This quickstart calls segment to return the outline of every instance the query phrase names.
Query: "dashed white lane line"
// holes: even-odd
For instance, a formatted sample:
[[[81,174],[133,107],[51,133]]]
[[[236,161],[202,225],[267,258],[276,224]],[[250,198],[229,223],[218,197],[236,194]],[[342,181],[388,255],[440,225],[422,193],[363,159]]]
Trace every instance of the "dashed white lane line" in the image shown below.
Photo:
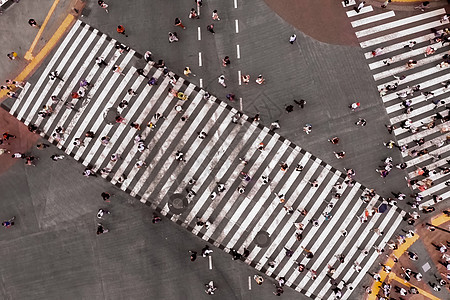
[[[242,97],[240,97],[240,111],[243,111],[243,104]]]
[[[201,68],[202,64],[202,55],[200,51],[199,53],[199,65]]]
[[[238,82],[240,86],[242,84],[241,79],[242,75],[241,77],[241,72],[239,69],[238,74]]]
[[[235,21],[236,33],[239,33],[239,23],[237,19]]]
[[[249,290],[251,290],[251,276],[249,276],[248,279]]]
[[[199,80],[199,87],[202,88],[203,88],[203,80],[201,77]]]
[[[198,27],[198,39],[200,42],[201,38],[201,29],[202,28]]]
[[[212,256],[209,256],[209,268],[211,271],[213,267],[212,262]]]
[[[237,8],[238,6],[237,0],[234,0],[234,8]]]
[[[240,49],[239,45],[236,45],[237,57],[237,59],[240,59]]]

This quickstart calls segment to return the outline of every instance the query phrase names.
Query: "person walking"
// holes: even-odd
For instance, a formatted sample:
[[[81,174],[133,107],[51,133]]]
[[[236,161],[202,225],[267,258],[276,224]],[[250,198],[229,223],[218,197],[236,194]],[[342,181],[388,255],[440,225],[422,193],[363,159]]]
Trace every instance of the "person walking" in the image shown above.
[[[31,18],[31,19],[28,20],[28,23],[30,26],[40,28],[40,27],[35,20]]]
[[[14,215],[13,217],[6,221],[2,222],[2,226],[6,228],[9,228],[14,225],[14,221],[16,217]]]
[[[126,36],[127,37],[129,36],[125,34],[125,30],[124,26],[120,25],[118,25],[117,30],[118,33]]]
[[[292,34],[289,39],[289,43],[291,44],[295,44],[293,43],[295,42],[297,38],[296,34]]]
[[[215,33],[214,28],[214,24],[209,24],[211,25],[207,25],[207,30],[214,35]]]
[[[10,60],[15,60],[18,55],[17,53],[13,51],[13,52],[8,53],[7,56]]]
[[[366,2],[364,1],[362,1],[362,3],[361,1],[357,7],[355,5],[354,9],[358,14],[364,6]]]
[[[109,12],[107,8],[108,8],[108,4],[101,0],[98,0],[98,5],[104,9],[105,9],[106,13],[107,13]]]
[[[194,8],[192,8],[189,14],[189,18],[192,19],[198,19],[200,18],[197,12]]]
[[[220,75],[220,77],[218,79],[219,84],[221,84],[225,89],[227,86],[225,82],[225,77],[224,75]]]
[[[58,71],[56,70],[51,72],[50,71],[49,76],[48,74],[50,80],[53,80],[58,79],[64,82],[63,78],[61,77],[60,76]]]
[[[106,66],[107,66],[107,63],[105,62],[103,57],[97,57],[96,60],[96,62],[99,67]]]
[[[222,60],[222,65],[225,67],[231,64],[231,62],[229,56],[225,56]]]
[[[177,26],[181,27],[182,29],[186,29],[186,27],[184,26],[179,18],[175,18],[174,25]]]
[[[220,21],[220,19],[218,15],[217,10],[213,10],[212,17],[212,19],[216,21]]]

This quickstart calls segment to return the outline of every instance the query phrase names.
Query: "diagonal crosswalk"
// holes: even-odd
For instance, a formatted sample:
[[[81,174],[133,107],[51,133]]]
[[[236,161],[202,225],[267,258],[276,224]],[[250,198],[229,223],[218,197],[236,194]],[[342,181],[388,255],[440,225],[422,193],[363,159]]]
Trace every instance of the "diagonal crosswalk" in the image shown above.
[[[404,18],[400,18],[391,13],[388,20],[385,10],[375,9],[371,12],[363,15],[351,17],[351,22],[356,31],[361,47],[368,51],[364,54],[371,70],[392,125],[396,127],[393,131],[397,139],[398,145],[408,147],[401,152],[407,166],[406,170],[414,192],[418,193],[424,197],[420,207],[431,205],[449,198],[450,194],[450,173],[444,169],[449,168],[450,152],[450,121],[448,106],[450,99],[449,89],[442,84],[450,80],[450,70],[445,58],[450,54],[449,43],[441,43],[450,36],[448,20],[441,19],[447,12],[442,8],[419,13]],[[431,172],[428,178],[420,175],[420,170],[426,167]],[[413,92],[411,87],[419,85],[420,91]],[[400,99],[399,94],[407,92],[407,96]],[[411,49],[407,46],[412,42],[416,42]],[[378,54],[374,56],[371,52],[378,49]],[[393,21],[380,23],[380,19]],[[386,90],[388,85],[396,90]],[[431,93],[426,97],[423,91]],[[408,66],[409,61],[416,63]],[[406,105],[413,108],[408,110]]]
[[[369,268],[376,254],[373,246],[384,244],[398,226],[403,214],[395,205],[382,214],[376,210],[380,203],[376,195],[366,202],[360,197],[368,191],[358,183],[347,181],[346,175],[272,131],[252,120],[213,96],[207,97],[206,91],[165,69],[155,67],[153,62],[146,63],[140,54],[131,49],[124,50],[117,46],[117,41],[78,20],[51,57],[48,63],[41,69],[36,83],[26,83],[18,98],[5,100],[2,106],[26,125],[33,124],[39,127],[41,135],[71,156],[120,188],[205,240],[228,252],[233,248],[243,254],[244,248],[251,252],[243,261],[270,276],[287,278],[287,285],[312,297],[328,298],[332,296],[327,276],[328,264],[333,265],[339,274],[358,285],[360,274],[352,272],[353,261],[357,259],[362,267]],[[295,261],[317,271],[317,279],[311,280],[307,271],[298,272]],[[373,232],[373,228],[390,228],[390,232],[381,238]],[[63,80],[49,80],[48,73],[57,70]],[[347,258],[343,264],[334,258],[336,253],[346,253]],[[53,108],[51,114],[44,117],[39,113],[45,106]],[[302,257],[304,247],[315,254],[311,259]],[[358,250],[361,246],[369,251],[369,255],[362,258]],[[197,226],[198,218],[211,223],[208,227]],[[72,99],[72,92],[83,91],[84,97]],[[96,63],[96,57],[103,57],[107,65],[101,66]],[[300,222],[303,227],[301,240],[296,238]],[[286,257],[284,247],[295,251],[291,257]],[[91,84],[87,87],[79,87],[83,79]],[[184,153],[183,160],[176,159],[177,151]],[[175,92],[182,92],[187,99],[181,100]],[[289,166],[285,171],[279,167],[283,161]],[[157,80],[155,85],[148,84],[150,76]],[[136,73],[140,67],[148,78]],[[268,261],[276,261],[275,267],[268,267]],[[53,102],[51,96],[57,96],[62,101]],[[94,137],[85,136],[88,131],[94,132]],[[205,138],[198,138],[201,132],[207,133]],[[257,149],[261,142],[266,147],[262,150]],[[225,189],[218,191],[218,184],[223,184]],[[120,123],[114,120],[118,116],[124,119]],[[116,65],[121,72],[113,71]],[[140,129],[130,124],[140,124]],[[128,93],[131,88],[137,94]],[[271,179],[265,184],[263,178]]]

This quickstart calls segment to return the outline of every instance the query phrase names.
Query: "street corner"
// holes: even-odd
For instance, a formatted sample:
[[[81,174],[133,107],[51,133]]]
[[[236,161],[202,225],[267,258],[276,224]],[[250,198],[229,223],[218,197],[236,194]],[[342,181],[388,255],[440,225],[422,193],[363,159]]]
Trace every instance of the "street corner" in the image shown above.
[[[340,1],[336,1],[328,0],[319,2],[311,0],[304,1],[286,0],[265,0],[266,4],[284,20],[305,34],[321,42],[330,44],[354,46],[359,46],[358,41],[352,31],[346,12],[347,8],[346,9]]]
[[[0,109],[0,124],[1,134],[7,133],[11,135],[17,137],[11,137],[3,142],[0,146],[0,149],[5,149],[5,151],[0,157],[0,173],[7,171],[13,164],[18,163],[22,163],[22,160],[19,160],[11,158],[11,155],[17,152],[26,153],[30,151],[33,146],[40,138],[40,136],[29,131],[26,126],[19,122],[4,109]]]

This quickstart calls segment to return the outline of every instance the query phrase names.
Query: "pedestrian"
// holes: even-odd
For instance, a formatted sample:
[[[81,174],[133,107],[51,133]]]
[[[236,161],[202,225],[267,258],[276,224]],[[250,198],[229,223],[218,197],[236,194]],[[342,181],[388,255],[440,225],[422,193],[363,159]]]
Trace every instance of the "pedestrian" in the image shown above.
[[[127,122],[127,120],[119,115],[115,117],[116,124],[117,123],[126,124]]]
[[[360,103],[359,102],[355,102],[351,104],[350,103],[349,108],[353,111],[354,111],[358,108],[360,107]]]
[[[289,39],[290,44],[294,44],[294,42],[295,42],[297,37],[296,34],[292,34]]]
[[[279,120],[275,120],[277,121],[272,122],[270,128],[270,130],[274,130],[273,131],[280,128]]]
[[[312,125],[307,123],[303,128],[303,130],[306,134],[310,134],[312,130]]]
[[[242,82],[247,85],[249,84],[250,80],[250,75],[242,75]]]
[[[381,6],[381,8],[386,8],[387,6],[392,0],[385,0],[385,1]]]
[[[145,70],[141,68],[140,68],[136,70],[136,73],[140,76],[142,76],[148,79],[149,77],[145,74]]]
[[[117,26],[117,31],[118,33],[123,35],[127,37],[129,36],[127,35],[126,35],[124,26],[120,25]]]
[[[209,24],[211,25],[207,25],[207,31],[208,31],[214,35],[215,33],[214,28],[214,24]]]
[[[155,214],[153,214],[152,223],[154,224],[158,223],[162,221],[162,218],[158,216]]]
[[[339,143],[339,138],[338,137],[334,137],[330,139],[327,140],[333,144],[335,144],[335,145]]]
[[[16,52],[11,52],[7,54],[7,57],[11,60],[15,60],[18,55]]]
[[[229,56],[225,56],[222,60],[222,65],[225,67],[231,64],[231,62]]]
[[[111,214],[111,212],[105,209],[102,209],[100,208],[97,213],[97,218],[102,219],[102,217],[106,214]]]
[[[260,74],[257,76],[256,83],[260,85],[264,83],[265,83],[265,81],[264,77]]]
[[[195,261],[197,257],[197,252],[192,250],[189,250],[190,255],[190,259],[191,261]]]
[[[345,157],[345,151],[340,151],[342,152],[333,152],[335,155],[337,159],[341,159]]]
[[[30,19],[29,18],[28,23],[30,26],[40,28],[40,27],[34,19]]]
[[[6,228],[9,228],[14,225],[14,221],[16,217],[14,215],[13,217],[6,221],[2,222],[2,226]]]
[[[107,63],[105,62],[103,57],[97,57],[96,60],[96,62],[99,67],[106,66],[107,66]]]
[[[204,246],[206,247],[202,248],[201,253],[203,257],[206,257],[210,255],[210,254],[214,251],[210,249],[208,245],[206,245]]]
[[[262,285],[262,284],[264,281],[263,277],[258,275],[254,275],[254,279],[258,285]]]
[[[55,154],[50,157],[53,161],[61,160],[64,159],[64,155],[59,155]]]
[[[177,36],[177,33],[175,32],[170,32],[169,31],[168,36],[169,43],[178,42],[179,40]]]
[[[89,167],[85,169],[83,173],[84,176],[87,177],[91,176],[96,177],[97,177],[97,176],[93,170]]]
[[[200,132],[197,132],[199,138],[201,139],[205,139],[207,135],[208,134],[203,131]]]
[[[356,123],[355,121],[355,125],[358,125],[363,127],[366,126],[367,122],[365,119],[361,118],[360,117]]]
[[[109,200],[112,195],[110,193],[106,192],[102,192],[101,195],[102,199],[104,200],[102,201],[109,202],[111,201]]]
[[[233,102],[235,99],[235,94],[231,93],[227,94],[226,93],[226,97],[228,100]]]
[[[285,105],[285,109],[287,113],[289,113],[293,111],[293,105]]]
[[[218,15],[217,10],[213,10],[212,17],[212,19],[216,21],[220,21],[220,19]]]
[[[98,235],[109,232],[110,231],[106,228],[100,223],[97,224],[97,229],[96,234]]]
[[[152,52],[150,51],[146,51],[144,55],[144,59],[147,63],[148,62],[152,61]]]
[[[174,25],[177,26],[181,27],[182,29],[186,29],[186,27],[184,26],[179,18],[175,18]]]
[[[103,1],[102,0],[98,0],[98,5],[103,8],[105,9],[106,13],[107,13],[109,12],[107,8],[108,8],[108,4],[107,4]]]
[[[200,17],[199,18],[198,14],[194,8],[192,8],[189,14],[189,18],[192,19],[199,19]]]
[[[366,2],[364,1],[362,1],[362,3],[361,1],[357,7],[355,5],[354,9],[358,14],[364,6]]]
[[[186,162],[186,160],[184,158],[184,153],[180,151],[177,151],[175,155],[175,158],[176,160]]]
[[[294,99],[293,101],[295,101],[293,102],[300,106],[301,109],[303,109],[306,103],[306,100],[301,99],[300,101]]]
[[[61,78],[58,72],[58,71],[55,70],[55,71],[50,72],[49,75],[48,74],[50,80],[53,80],[58,79],[64,82],[63,78]]]
[[[219,84],[221,84],[225,89],[227,86],[225,82],[225,77],[224,75],[220,75],[218,79]]]

